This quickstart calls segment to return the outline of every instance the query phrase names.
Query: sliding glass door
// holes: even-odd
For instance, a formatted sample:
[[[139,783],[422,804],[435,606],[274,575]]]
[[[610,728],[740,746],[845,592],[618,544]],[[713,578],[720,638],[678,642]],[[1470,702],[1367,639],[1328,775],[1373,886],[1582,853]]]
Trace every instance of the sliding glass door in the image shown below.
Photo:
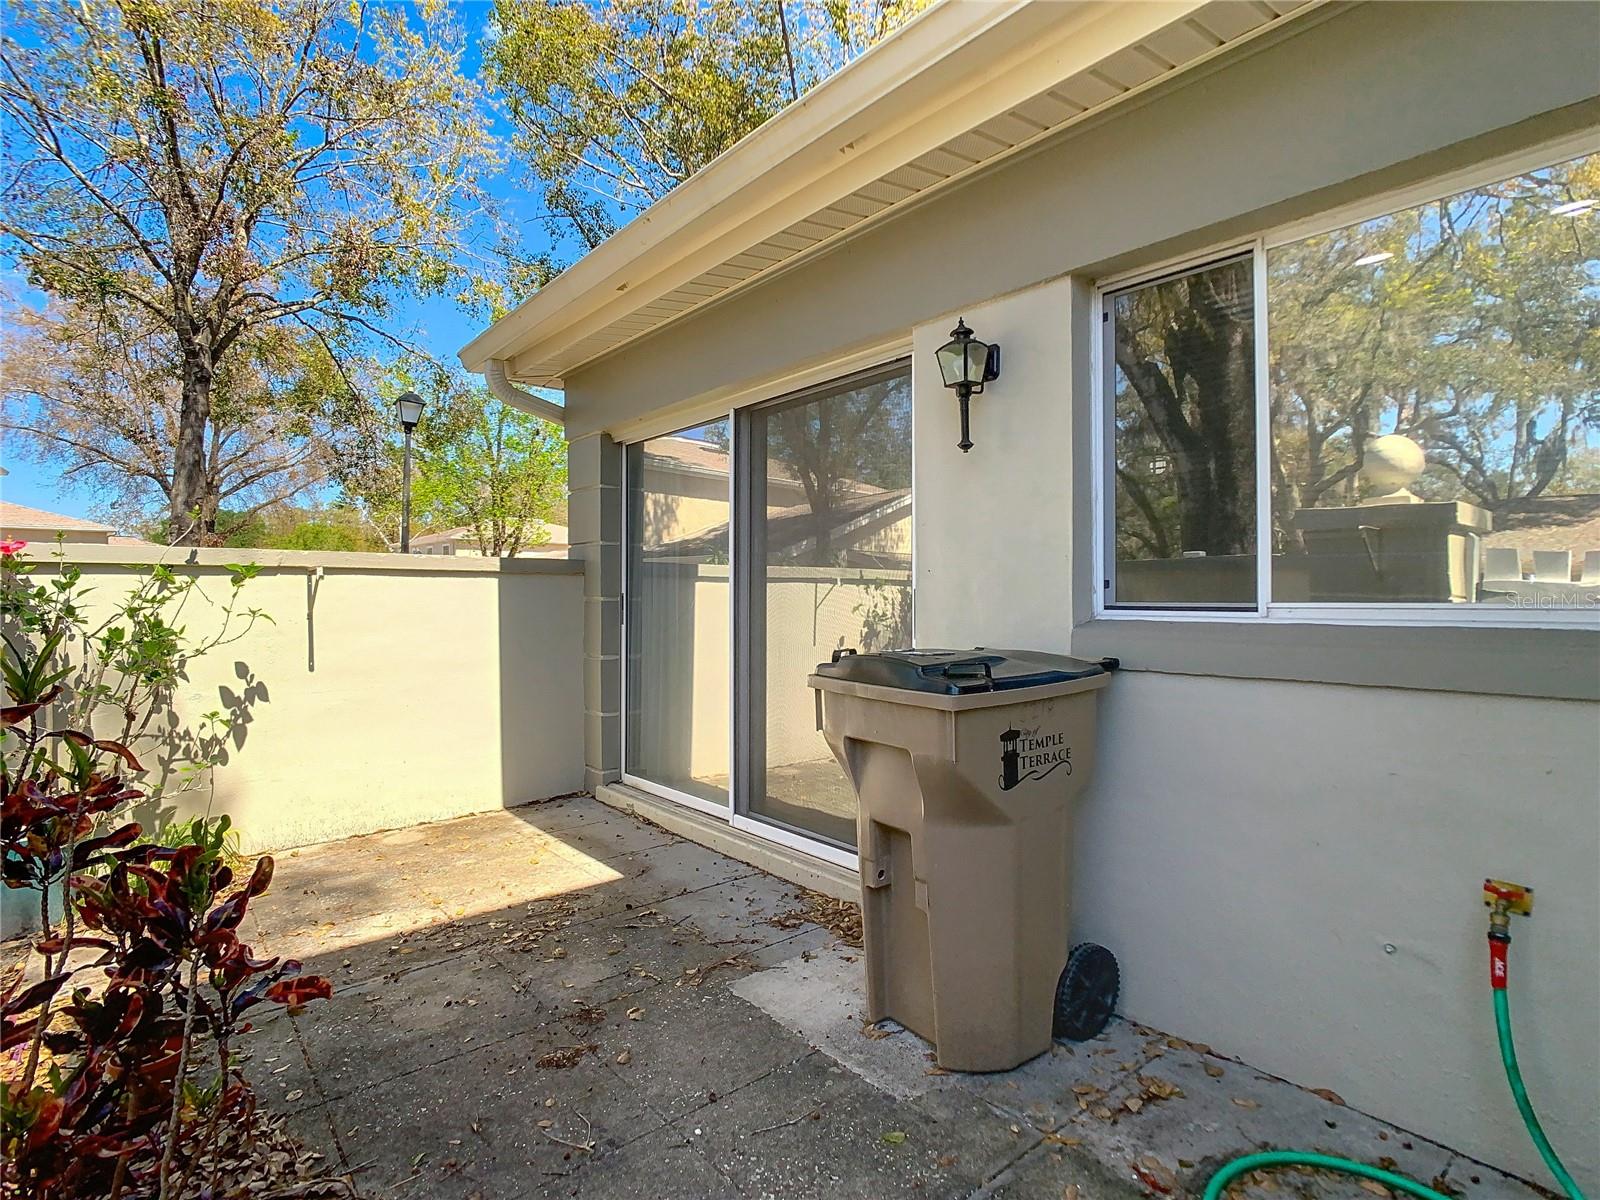
[[[911,644],[911,389],[909,365],[903,362],[740,411],[730,418],[629,445],[626,460],[626,575],[624,587],[624,777],[631,783],[705,810],[727,814],[738,825],[846,862],[855,845],[855,801],[850,786],[815,727],[815,704],[806,677],[837,649],[873,650]]]
[[[624,596],[625,665],[624,774],[633,782],[719,812],[729,808],[729,713],[731,678],[729,531],[731,478],[727,422],[723,420],[628,446],[626,464],[627,569]]]
[[[875,650],[911,644],[911,385],[909,366],[902,363],[740,413],[739,552],[742,680],[740,810],[752,818],[848,849],[856,844],[856,805],[851,787],[815,726],[815,704],[806,677],[837,649]]]

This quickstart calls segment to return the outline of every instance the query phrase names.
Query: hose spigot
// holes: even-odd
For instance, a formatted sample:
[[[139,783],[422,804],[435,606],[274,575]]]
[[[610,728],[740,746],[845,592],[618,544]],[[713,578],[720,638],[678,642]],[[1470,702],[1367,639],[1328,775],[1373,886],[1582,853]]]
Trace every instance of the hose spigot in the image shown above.
[[[1483,887],[1483,901],[1490,910],[1488,936],[1491,964],[1491,986],[1498,990],[1505,990],[1508,980],[1508,966],[1507,953],[1511,939],[1510,918],[1512,914],[1531,915],[1533,904],[1533,889],[1522,885],[1493,879],[1485,879]]]

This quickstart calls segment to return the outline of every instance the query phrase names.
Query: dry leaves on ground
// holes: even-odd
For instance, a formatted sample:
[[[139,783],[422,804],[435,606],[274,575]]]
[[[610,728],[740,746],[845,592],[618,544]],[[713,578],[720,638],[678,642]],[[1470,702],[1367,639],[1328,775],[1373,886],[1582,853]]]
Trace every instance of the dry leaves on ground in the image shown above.
[[[576,1066],[586,1054],[597,1052],[600,1048],[597,1043],[586,1043],[557,1049],[539,1056],[535,1061],[535,1066],[542,1069],[568,1069]]]
[[[845,945],[860,948],[863,944],[861,908],[856,902],[838,900],[808,889],[801,889],[801,897],[804,907],[770,918],[768,923],[780,929],[791,930],[806,924],[817,924]]]

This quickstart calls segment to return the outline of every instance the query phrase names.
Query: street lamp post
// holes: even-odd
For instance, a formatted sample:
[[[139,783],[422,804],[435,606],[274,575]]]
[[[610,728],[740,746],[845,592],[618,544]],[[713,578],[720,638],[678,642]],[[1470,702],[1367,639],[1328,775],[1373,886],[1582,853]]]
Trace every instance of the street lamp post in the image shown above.
[[[402,517],[400,549],[403,554],[408,554],[410,549],[410,487],[413,432],[420,419],[424,405],[423,399],[415,393],[408,391],[397,398],[395,405],[396,413],[404,432],[404,446],[402,492]]]

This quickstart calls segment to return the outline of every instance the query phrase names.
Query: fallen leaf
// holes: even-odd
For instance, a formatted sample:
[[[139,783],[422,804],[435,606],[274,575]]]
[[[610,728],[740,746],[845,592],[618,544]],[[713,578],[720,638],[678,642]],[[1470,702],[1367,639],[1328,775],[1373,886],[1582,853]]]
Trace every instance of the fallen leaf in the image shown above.
[[[1183,1091],[1179,1086],[1161,1078],[1152,1076],[1138,1076],[1138,1081],[1144,1089],[1146,1097],[1165,1100],[1183,1096]]]
[[[304,1094],[303,1089],[296,1089],[286,1094],[283,1098],[285,1102],[293,1102],[299,1100]]]
[[[886,1143],[893,1145],[898,1145],[904,1143],[907,1135],[902,1131],[895,1130],[883,1133],[881,1136],[881,1140]]]
[[[1123,1103],[1125,1108],[1131,1113],[1138,1113],[1143,1105],[1143,1100],[1138,1097],[1128,1097]]]
[[[631,1060],[631,1050],[624,1049],[616,1055],[615,1059],[616,1065],[627,1065]]]
[[[1130,1164],[1135,1174],[1148,1188],[1163,1193],[1170,1193],[1176,1190],[1178,1183],[1175,1173],[1156,1156],[1147,1154]]]
[[[938,1167],[942,1169],[948,1169],[954,1166],[959,1160],[959,1155],[953,1154],[944,1154],[936,1157],[935,1162]]]
[[[1327,1088],[1312,1089],[1313,1094],[1318,1096],[1336,1105],[1343,1106],[1346,1104],[1340,1095],[1332,1090]]]
[[[1390,1189],[1377,1181],[1363,1178],[1358,1181],[1361,1188],[1366,1191],[1375,1195],[1387,1197],[1391,1195]]]
[[[645,1011],[643,1007],[636,1006],[627,1010],[626,1016],[628,1020],[638,1021],[645,1015]]]
[[[1081,1190],[1079,1185],[1075,1183],[1066,1186],[1062,1194],[1062,1200],[1080,1200],[1081,1194]]]
[[[1224,1068],[1219,1065],[1212,1063],[1205,1063],[1204,1070],[1207,1075],[1213,1078],[1222,1078],[1225,1074]]]
[[[1232,1098],[1232,1103],[1239,1107],[1247,1109],[1256,1109],[1260,1107],[1258,1102],[1254,1100],[1246,1098],[1236,1098]]]

